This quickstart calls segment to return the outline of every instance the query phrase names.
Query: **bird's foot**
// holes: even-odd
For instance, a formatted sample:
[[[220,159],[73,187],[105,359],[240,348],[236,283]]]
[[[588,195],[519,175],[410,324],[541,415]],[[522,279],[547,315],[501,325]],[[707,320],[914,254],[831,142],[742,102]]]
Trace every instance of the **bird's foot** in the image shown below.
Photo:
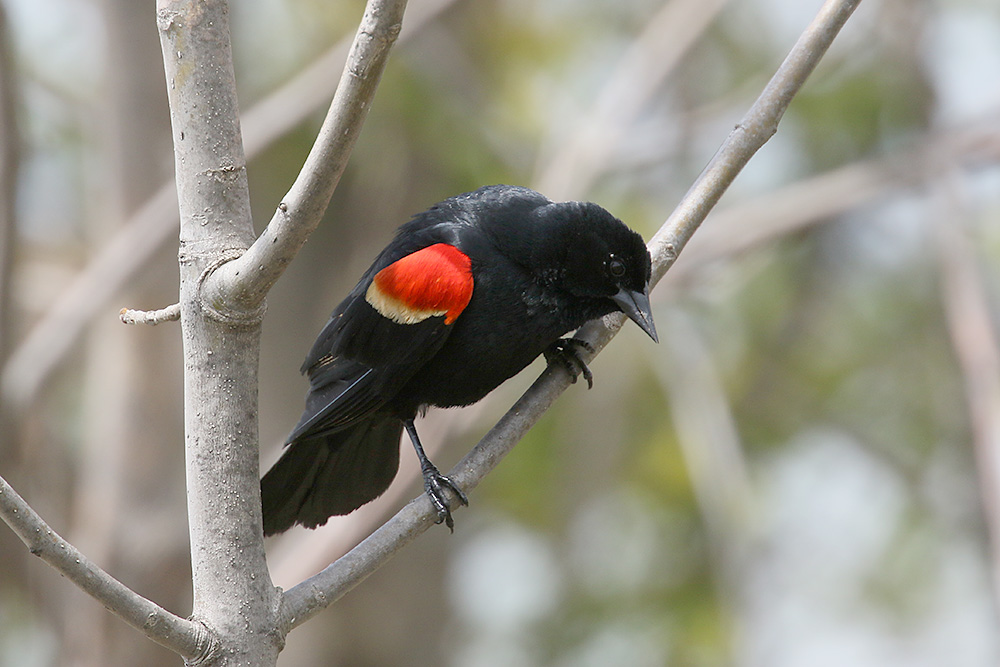
[[[454,493],[461,505],[469,506],[468,497],[457,485],[454,481],[441,473],[434,465],[427,461],[427,465],[422,465],[422,472],[424,479],[424,488],[436,511],[437,515],[436,524],[444,523],[454,533],[454,522],[451,515],[451,501],[445,489],[449,489]]]
[[[543,353],[549,366],[557,364],[565,369],[570,375],[572,383],[576,383],[578,376],[582,374],[588,385],[588,389],[593,388],[593,375],[586,363],[580,355],[582,349],[590,353],[596,352],[591,344],[583,340],[575,338],[562,338],[551,344]]]

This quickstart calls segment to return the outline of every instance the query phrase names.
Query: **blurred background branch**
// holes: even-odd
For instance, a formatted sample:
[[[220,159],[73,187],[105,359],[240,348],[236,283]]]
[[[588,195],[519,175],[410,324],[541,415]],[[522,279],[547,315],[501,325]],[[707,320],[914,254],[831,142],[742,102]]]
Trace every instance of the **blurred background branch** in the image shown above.
[[[713,211],[710,225],[691,241],[683,257],[668,275],[667,283],[683,283],[700,271],[709,270],[714,262],[729,259],[812,225],[827,222],[851,210],[889,197],[903,189],[920,185],[941,161],[972,169],[993,164],[1000,158],[1000,118],[992,117],[948,131],[930,131],[916,139],[913,146],[875,159],[867,159],[796,181],[784,187],[738,204]]]
[[[10,317],[11,279],[13,274],[14,248],[16,229],[16,201],[20,148],[20,136],[17,115],[18,101],[17,70],[15,66],[13,49],[10,38],[10,26],[6,11],[0,6],[0,365],[6,360],[10,346],[11,326]]]
[[[992,553],[992,581],[995,598],[1000,604],[1000,347],[990,306],[990,302],[979,267],[980,259],[969,236],[967,221],[970,213],[955,167],[947,162],[940,162],[946,174],[938,195],[940,200],[937,230],[942,301],[948,330],[962,376],[979,476],[979,486],[984,517]]]

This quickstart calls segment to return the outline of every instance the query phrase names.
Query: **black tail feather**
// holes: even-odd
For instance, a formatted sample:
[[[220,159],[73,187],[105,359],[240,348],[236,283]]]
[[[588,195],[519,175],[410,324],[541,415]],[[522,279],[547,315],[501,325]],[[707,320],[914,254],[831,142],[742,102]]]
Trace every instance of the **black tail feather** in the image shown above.
[[[296,523],[312,528],[325,524],[330,516],[347,514],[382,494],[396,475],[399,461],[399,443],[403,425],[399,419],[383,414],[378,414],[345,430],[328,435],[294,441],[261,480],[264,535],[271,535],[285,531]]]

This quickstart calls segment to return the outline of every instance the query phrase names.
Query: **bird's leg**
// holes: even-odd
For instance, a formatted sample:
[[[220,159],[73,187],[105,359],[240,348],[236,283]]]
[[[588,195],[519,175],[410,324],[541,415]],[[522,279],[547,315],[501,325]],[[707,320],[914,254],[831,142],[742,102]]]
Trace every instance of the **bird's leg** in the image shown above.
[[[573,384],[577,381],[578,375],[582,374],[588,385],[588,389],[593,388],[593,375],[586,363],[580,355],[581,348],[592,354],[595,350],[592,345],[583,340],[575,338],[562,338],[551,344],[543,353],[548,365],[559,365],[569,372]]]
[[[450,501],[443,489],[447,488],[454,492],[462,505],[468,505],[468,499],[465,493],[448,477],[442,474],[426,455],[421,444],[414,425],[413,419],[406,419],[403,423],[410,438],[421,466],[425,490],[435,508],[438,517],[436,523],[444,523],[453,533],[454,524],[451,514]]]

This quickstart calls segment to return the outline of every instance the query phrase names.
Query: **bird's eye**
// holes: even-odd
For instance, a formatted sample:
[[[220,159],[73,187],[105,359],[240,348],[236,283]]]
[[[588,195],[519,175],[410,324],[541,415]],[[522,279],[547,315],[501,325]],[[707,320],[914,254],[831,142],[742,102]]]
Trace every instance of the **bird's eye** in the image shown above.
[[[608,263],[608,270],[611,275],[616,278],[620,278],[625,274],[626,270],[625,264],[619,259],[612,257]]]

